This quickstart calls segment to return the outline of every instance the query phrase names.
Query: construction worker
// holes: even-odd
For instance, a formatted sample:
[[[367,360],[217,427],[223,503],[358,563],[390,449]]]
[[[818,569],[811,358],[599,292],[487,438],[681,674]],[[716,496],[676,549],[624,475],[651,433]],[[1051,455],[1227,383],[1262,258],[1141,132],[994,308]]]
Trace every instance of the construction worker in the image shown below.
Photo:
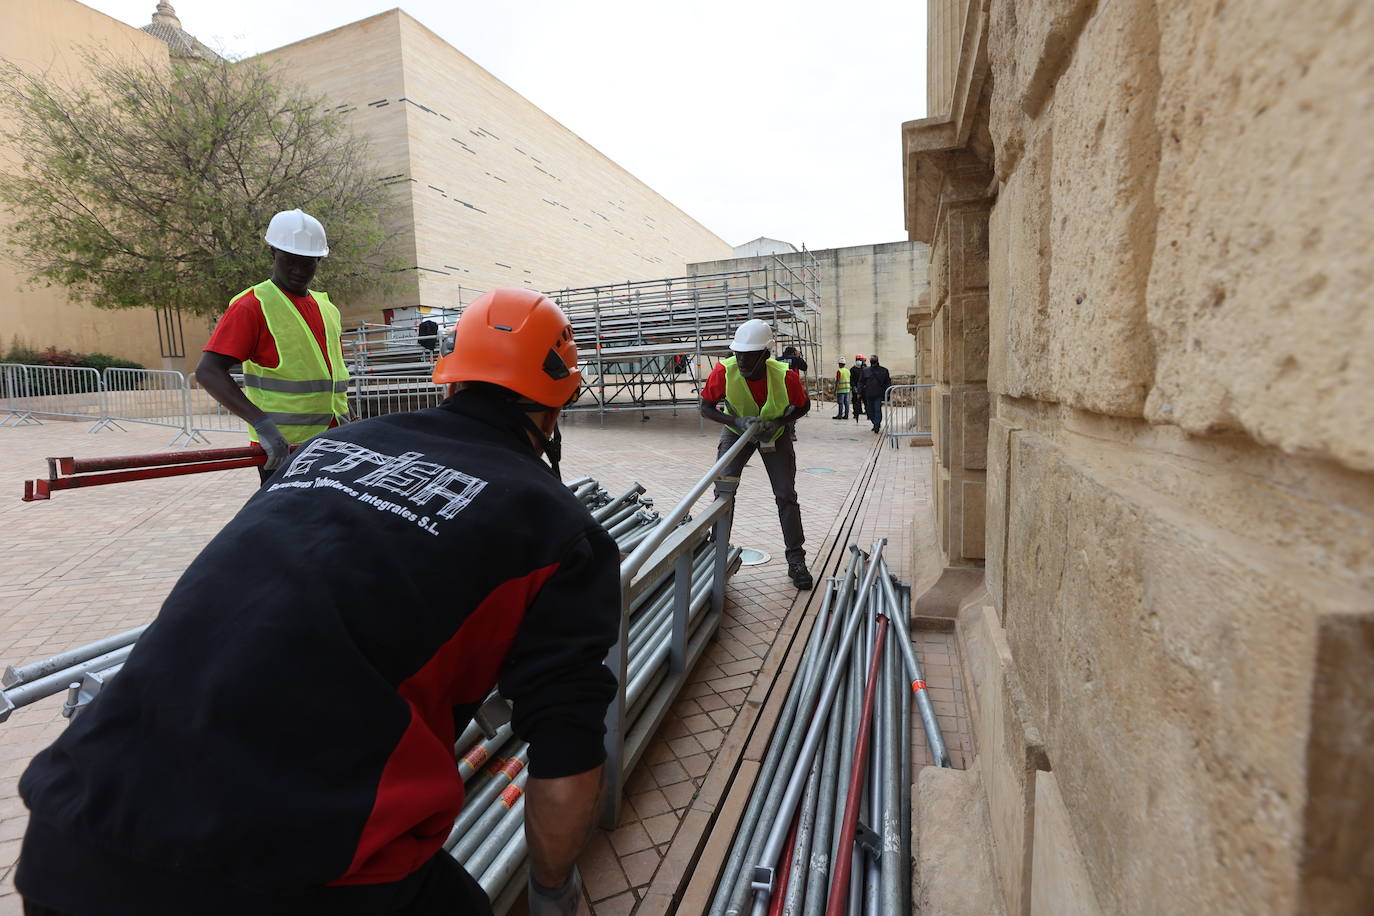
[[[766,424],[763,432],[725,469],[725,476],[739,476],[754,452],[760,451],[774,494],[784,541],[789,576],[798,589],[812,589],[813,579],[805,564],[804,533],[795,483],[796,469],[795,451],[785,426],[808,413],[811,404],[797,372],[781,362],[769,358],[769,347],[773,341],[773,329],[762,319],[751,319],[738,326],[731,347],[733,355],[715,366],[702,391],[700,411],[704,417],[725,425],[718,446],[718,457],[724,454],[753,422]],[[722,412],[717,405],[724,400],[728,412]]]
[[[617,685],[603,662],[620,628],[619,559],[615,543],[558,477],[560,408],[578,393],[577,352],[568,320],[553,302],[532,290],[501,288],[466,308],[432,377],[450,394],[439,407],[364,420],[318,435],[295,453],[190,565],[117,677],[25,771],[19,789],[31,812],[15,882],[32,914],[92,914],[490,914],[484,891],[441,847],[465,799],[453,744],[494,684],[512,704],[512,731],[529,743],[524,819],[530,863],[531,914],[574,914],[582,896],[575,863],[598,810],[604,749],[604,715]]]
[[[268,456],[260,475],[264,483],[289,455],[290,448],[348,419],[347,383],[349,377],[342,354],[340,313],[325,293],[309,289],[320,260],[329,253],[325,230],[318,220],[298,209],[274,214],[264,236],[273,258],[272,277],[235,296],[206,344],[195,373],[199,383],[219,403],[248,424],[250,441],[260,443]],[[241,362],[245,388],[241,390],[230,375],[230,368]]]
[[[845,368],[845,361],[840,358],[835,376],[835,387],[837,406],[837,414],[831,419],[847,419],[849,415],[850,403],[850,392],[851,386],[849,370]]]
[[[854,418],[857,424],[860,417],[865,416],[864,382],[865,361],[863,355],[856,355],[854,365],[850,367],[851,397],[854,409]]]
[[[882,424],[882,407],[887,392],[891,385],[891,377],[887,368],[880,365],[877,355],[871,355],[863,377],[863,391],[873,432],[880,433]]]

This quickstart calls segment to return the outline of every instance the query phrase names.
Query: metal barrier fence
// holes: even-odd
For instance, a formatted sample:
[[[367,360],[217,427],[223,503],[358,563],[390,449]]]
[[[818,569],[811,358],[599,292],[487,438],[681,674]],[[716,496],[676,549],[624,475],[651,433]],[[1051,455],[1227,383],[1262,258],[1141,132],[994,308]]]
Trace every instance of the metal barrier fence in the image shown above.
[[[892,448],[898,447],[898,439],[904,438],[927,437],[931,435],[931,401],[933,385],[929,384],[893,385],[887,392],[883,406],[883,428],[886,440]]]
[[[93,368],[77,367],[41,366],[7,363],[0,365],[0,426],[41,423],[40,417],[54,419],[97,420],[104,417],[103,402],[104,386],[99,372]]]
[[[111,426],[122,429],[119,424],[125,422],[169,427],[181,431],[175,441],[183,436],[191,438],[187,425],[186,400],[186,377],[179,371],[118,368],[112,367],[104,371],[101,417],[88,432],[94,433]]]
[[[207,433],[232,433],[242,436],[247,434],[247,424],[217,401],[201,387],[198,379],[193,374],[186,379],[185,401],[187,441],[210,442]],[[242,387],[242,375],[232,375],[234,381]]]
[[[42,419],[92,420],[91,434],[110,428],[123,429],[123,422],[160,426],[177,430],[169,445],[198,441],[209,443],[209,433],[247,434],[247,424],[204,390],[194,375],[170,370],[107,368],[103,374],[92,368],[0,364],[0,427],[42,423]],[[350,380],[348,395],[350,419],[360,419],[439,405],[444,397],[444,388],[433,383],[429,374],[356,376]],[[242,377],[234,374],[233,379],[242,387]]]
[[[350,380],[349,402],[350,416],[354,420],[436,406],[444,399],[444,386],[436,385],[428,374],[416,375],[357,376]]]

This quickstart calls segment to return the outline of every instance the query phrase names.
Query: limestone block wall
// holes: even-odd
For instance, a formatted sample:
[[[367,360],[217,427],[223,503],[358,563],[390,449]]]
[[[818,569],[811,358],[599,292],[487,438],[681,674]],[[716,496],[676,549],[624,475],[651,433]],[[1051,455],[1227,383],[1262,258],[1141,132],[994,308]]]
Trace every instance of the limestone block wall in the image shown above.
[[[0,257],[0,353],[9,348],[16,338],[28,346],[41,349],[50,346],[82,352],[105,352],[159,369],[163,365],[153,310],[105,310],[84,301],[73,300],[64,288],[28,285],[28,273],[7,257]],[[117,56],[137,57],[167,63],[167,47],[155,38],[73,0],[32,0],[6,5],[0,36],[0,57],[32,72],[46,72],[70,85],[81,85],[87,68],[81,53],[83,44]],[[9,169],[20,160],[24,151],[0,145],[0,169]],[[11,216],[0,212],[0,236],[4,236]],[[187,324],[187,347],[192,347],[192,331]],[[182,368],[180,360],[168,368]]]
[[[393,10],[262,55],[348,114],[356,130],[370,136],[378,174],[395,192],[397,244],[414,275],[387,298],[344,304],[345,315],[378,321],[380,307],[454,307],[477,291],[500,286],[526,286],[541,290],[682,275],[688,262],[729,255],[729,245],[401,10]]]
[[[689,264],[688,273],[694,275],[762,268],[778,261],[795,268],[813,256],[819,265],[821,355],[818,364],[810,366],[814,375],[823,368],[827,377],[833,374],[840,357],[850,366],[855,354],[877,355],[895,376],[916,373],[915,354],[907,333],[907,313],[928,286],[929,250],[925,243],[908,241],[882,244],[854,246],[803,253],[708,261]]]
[[[1374,680],[1374,271],[1374,215],[1362,190],[1373,186],[1374,6],[1322,0],[1302,6],[1210,0],[988,0],[983,4],[986,75],[977,106],[991,142],[987,258],[988,415],[959,417],[951,405],[936,452],[968,439],[975,424],[986,434],[986,581],[992,628],[1001,628],[1023,702],[1020,728],[1041,742],[1044,773],[1022,775],[1014,793],[988,791],[992,820],[1016,827],[993,836],[1011,912],[1365,913],[1374,910],[1374,864],[1366,843],[1374,806]],[[935,225],[931,303],[936,361],[953,352],[940,317],[968,255],[951,215]],[[947,148],[972,149],[980,127],[965,127],[945,130]],[[980,754],[1005,754],[1005,744],[980,735]],[[952,514],[954,493],[936,503]],[[946,166],[942,195],[955,188]]]

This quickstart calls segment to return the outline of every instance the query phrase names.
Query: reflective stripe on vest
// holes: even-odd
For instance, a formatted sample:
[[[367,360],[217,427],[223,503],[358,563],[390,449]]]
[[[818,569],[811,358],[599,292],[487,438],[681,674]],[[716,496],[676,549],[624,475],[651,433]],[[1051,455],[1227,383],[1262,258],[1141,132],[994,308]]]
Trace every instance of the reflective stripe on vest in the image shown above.
[[[726,377],[726,401],[729,412],[736,416],[758,416],[765,420],[780,420],[790,403],[786,388],[787,365],[779,361],[768,359],[766,364],[767,370],[768,393],[765,405],[759,406],[749,386],[739,370],[736,358],[732,356],[722,361]],[[780,428],[768,441],[776,441],[784,430]]]
[[[843,368],[836,373],[836,390],[837,394],[848,394],[850,391],[850,383],[848,371]]]
[[[275,423],[288,443],[298,444],[327,429],[336,418],[346,418],[348,414],[347,386],[348,378],[340,343],[341,321],[339,312],[325,293],[309,291],[320,309],[330,359],[327,367],[316,337],[298,309],[269,279],[251,288],[262,307],[263,316],[278,352],[278,367],[265,367],[249,360],[243,362],[244,394]],[[250,427],[250,441],[258,438]]]
[[[348,381],[317,380],[295,381],[262,377],[250,375],[244,375],[244,387],[258,388],[267,391],[291,393],[338,392],[348,392]]]

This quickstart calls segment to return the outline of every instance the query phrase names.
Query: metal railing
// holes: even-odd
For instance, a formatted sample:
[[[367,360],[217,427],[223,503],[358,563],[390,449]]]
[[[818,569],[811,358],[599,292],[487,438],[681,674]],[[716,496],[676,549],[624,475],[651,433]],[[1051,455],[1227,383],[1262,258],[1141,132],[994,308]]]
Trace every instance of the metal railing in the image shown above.
[[[86,420],[97,420],[103,417],[103,401],[104,387],[100,373],[96,369],[83,367],[42,366],[6,363],[0,365],[0,427],[42,423],[40,418]]]
[[[102,373],[90,368],[0,364],[0,427],[42,423],[42,419],[94,420],[88,432],[94,433],[111,428],[123,430],[123,423],[163,426],[177,431],[169,445],[194,441],[209,442],[208,433],[247,434],[247,424],[203,389],[194,375],[171,370],[108,368]],[[435,406],[444,399],[444,387],[435,385],[428,374],[357,376],[350,379],[348,395],[350,418],[358,419]],[[241,375],[230,375],[242,387]]]
[[[887,392],[883,404],[883,430],[887,443],[894,448],[898,447],[898,440],[902,438],[927,437],[931,435],[931,410],[932,384],[893,385]]]
[[[191,374],[186,379],[186,427],[188,441],[210,442],[207,433],[234,433],[246,436],[248,424],[221,404],[208,392],[203,389],[195,375]],[[242,375],[234,374],[230,376],[242,388]]]
[[[436,406],[444,400],[445,387],[436,385],[429,374],[410,375],[356,376],[350,380],[349,401],[350,417],[354,420]]]
[[[118,423],[123,422],[171,427],[189,436],[186,405],[186,376],[179,371],[117,368],[106,368],[103,374],[101,417],[88,432],[94,433],[110,426],[121,428]]]

